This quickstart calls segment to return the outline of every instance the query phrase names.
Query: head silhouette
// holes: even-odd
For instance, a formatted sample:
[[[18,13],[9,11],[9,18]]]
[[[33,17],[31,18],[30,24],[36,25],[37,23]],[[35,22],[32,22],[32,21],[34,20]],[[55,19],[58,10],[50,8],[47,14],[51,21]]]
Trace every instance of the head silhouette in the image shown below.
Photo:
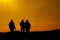
[[[13,20],[10,21],[13,22]]]
[[[24,22],[23,18],[22,21],[23,22]]]
[[[25,21],[28,22],[28,20]]]

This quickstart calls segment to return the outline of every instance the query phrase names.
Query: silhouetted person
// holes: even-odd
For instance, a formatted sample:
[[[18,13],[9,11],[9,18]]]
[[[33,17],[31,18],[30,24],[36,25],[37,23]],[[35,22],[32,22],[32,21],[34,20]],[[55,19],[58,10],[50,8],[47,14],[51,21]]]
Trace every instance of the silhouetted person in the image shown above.
[[[23,19],[20,23],[21,28],[21,32],[24,32],[25,30],[25,24]]]
[[[27,19],[25,23],[26,31],[27,32],[31,31],[30,30],[30,26],[31,27],[30,23]]]
[[[10,31],[13,32],[15,28],[15,25],[12,19],[11,22],[9,24]]]

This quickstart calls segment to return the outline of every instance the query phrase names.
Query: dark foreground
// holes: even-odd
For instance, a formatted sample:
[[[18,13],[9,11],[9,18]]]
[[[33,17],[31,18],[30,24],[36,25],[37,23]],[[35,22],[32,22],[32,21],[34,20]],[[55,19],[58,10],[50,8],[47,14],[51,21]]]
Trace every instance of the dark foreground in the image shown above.
[[[51,31],[39,32],[34,32],[26,33],[22,33],[18,31],[12,32],[0,33],[0,40],[49,40],[58,39],[56,40],[60,39],[60,30],[53,30],[55,31]]]

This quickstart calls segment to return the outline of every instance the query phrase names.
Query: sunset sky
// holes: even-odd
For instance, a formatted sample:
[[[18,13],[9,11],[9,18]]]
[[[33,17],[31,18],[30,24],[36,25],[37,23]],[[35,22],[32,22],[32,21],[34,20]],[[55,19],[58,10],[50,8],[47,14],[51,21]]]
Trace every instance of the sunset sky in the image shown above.
[[[8,25],[11,19],[13,19],[16,27],[16,30],[20,30],[20,28],[19,23],[20,23],[22,19],[27,20],[28,19],[30,21],[31,25],[31,31],[48,31],[56,29],[60,29],[60,0],[0,0],[0,32],[5,32],[9,31],[9,25]]]

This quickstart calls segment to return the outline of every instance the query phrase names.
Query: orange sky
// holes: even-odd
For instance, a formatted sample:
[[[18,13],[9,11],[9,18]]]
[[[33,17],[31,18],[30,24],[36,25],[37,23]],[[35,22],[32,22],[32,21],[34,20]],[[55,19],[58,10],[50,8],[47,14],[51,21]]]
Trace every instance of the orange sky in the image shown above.
[[[19,24],[22,19],[26,20],[27,19],[30,21],[31,25],[31,31],[47,31],[56,29],[60,29],[60,24],[59,26],[60,22],[60,4],[59,6],[60,2],[59,0],[0,0],[0,31],[3,32],[9,31],[8,23],[9,23],[11,19],[13,19],[15,23],[16,29],[16,30],[20,30],[20,28]]]

